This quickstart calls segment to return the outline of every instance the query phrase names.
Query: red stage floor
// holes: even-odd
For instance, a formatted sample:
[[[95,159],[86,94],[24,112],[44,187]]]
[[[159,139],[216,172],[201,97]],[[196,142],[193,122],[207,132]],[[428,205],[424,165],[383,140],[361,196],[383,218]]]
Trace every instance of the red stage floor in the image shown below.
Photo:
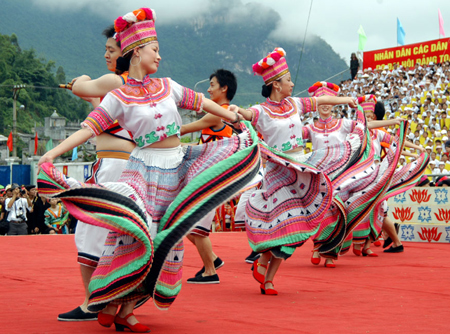
[[[245,233],[216,233],[211,236],[215,252],[225,261],[225,266],[218,270],[221,281],[220,285],[193,285],[183,283],[202,266],[196,250],[187,241],[182,292],[168,312],[159,311],[149,302],[137,310],[136,314],[142,323],[149,325],[153,333],[425,333],[449,333],[448,321],[450,314],[450,246],[445,244],[405,243],[405,252],[401,254],[383,254],[380,248],[372,248],[381,256],[377,258],[364,258],[348,254],[339,260],[335,270],[309,264],[311,242],[297,250],[293,257],[282,264],[275,281],[279,296],[264,296],[260,294],[258,285],[251,276],[250,265],[243,262],[249,251]],[[1,312],[0,333],[113,333],[113,328],[103,328],[95,322],[68,323],[56,321],[57,314],[75,308],[83,300],[83,291],[76,259],[76,250],[72,236],[32,236],[14,237],[0,237],[1,270],[0,275],[1,295],[0,302]]]

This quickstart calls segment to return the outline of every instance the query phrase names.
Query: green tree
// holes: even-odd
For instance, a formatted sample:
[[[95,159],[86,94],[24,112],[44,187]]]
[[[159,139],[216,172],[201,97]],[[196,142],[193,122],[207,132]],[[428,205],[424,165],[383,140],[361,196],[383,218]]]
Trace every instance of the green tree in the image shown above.
[[[44,122],[44,118],[50,116],[54,110],[71,121],[83,119],[91,108],[89,104],[65,90],[57,88],[59,83],[65,82],[65,71],[61,66],[57,70],[56,75],[52,72],[56,62],[38,58],[33,49],[21,50],[16,34],[9,36],[0,34],[0,132],[7,135],[12,129],[13,91],[13,86],[21,84],[26,86],[19,93],[17,100],[17,128],[19,132],[30,133],[33,125],[42,126]],[[20,109],[19,105],[24,105],[25,109]]]
[[[59,66],[56,73],[56,82],[57,80],[58,84],[62,84],[66,83],[66,76],[64,70],[62,66]]]

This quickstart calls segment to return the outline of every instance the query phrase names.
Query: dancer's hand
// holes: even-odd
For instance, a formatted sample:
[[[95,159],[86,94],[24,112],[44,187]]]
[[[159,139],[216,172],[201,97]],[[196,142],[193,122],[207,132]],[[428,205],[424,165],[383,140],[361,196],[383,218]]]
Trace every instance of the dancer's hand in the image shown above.
[[[50,156],[47,151],[47,153],[45,154],[39,159],[38,164],[38,169],[37,174],[39,174],[41,167],[42,164],[48,162],[53,163],[53,157]]]
[[[230,105],[228,108],[228,110],[234,113],[238,117],[232,120],[229,120],[230,123],[235,124],[239,123],[240,121],[245,120],[245,117],[240,113],[240,109],[238,106],[234,105]]]
[[[347,97],[348,102],[345,103],[347,104],[352,108],[357,108],[358,104],[358,103],[357,99],[349,97]]]
[[[72,86],[77,80],[84,81],[88,81],[93,80],[87,75],[83,75],[78,77],[77,77],[73,79],[72,80],[70,83]]]
[[[392,120],[392,125],[399,125],[403,122],[406,121],[402,118],[397,118]]]
[[[240,117],[240,120],[244,120],[251,121],[253,115],[251,111],[246,109],[240,108],[238,106],[234,105],[230,105],[230,111],[234,111],[238,113]]]
[[[237,105],[231,104],[230,106],[229,104],[228,110],[234,112],[238,112],[239,114],[239,107]]]

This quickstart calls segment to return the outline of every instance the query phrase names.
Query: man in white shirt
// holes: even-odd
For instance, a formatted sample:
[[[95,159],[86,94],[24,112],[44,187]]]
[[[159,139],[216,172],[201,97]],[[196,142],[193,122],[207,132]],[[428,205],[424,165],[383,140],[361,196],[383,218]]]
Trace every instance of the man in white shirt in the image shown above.
[[[21,190],[18,184],[12,184],[11,187],[13,193],[12,197],[5,200],[5,208],[8,213],[7,219],[9,223],[9,228],[8,235],[28,235],[27,226],[27,219],[26,210],[30,211],[32,204],[30,199],[26,190],[21,191]],[[21,197],[22,194],[25,197]]]

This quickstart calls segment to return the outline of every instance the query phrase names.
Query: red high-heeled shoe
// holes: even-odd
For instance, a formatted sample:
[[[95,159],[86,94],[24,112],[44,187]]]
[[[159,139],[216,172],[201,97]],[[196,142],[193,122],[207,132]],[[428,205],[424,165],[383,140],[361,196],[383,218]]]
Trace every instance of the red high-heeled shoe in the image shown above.
[[[98,323],[102,326],[107,327],[111,327],[114,322],[116,315],[106,314],[102,312],[99,312],[98,315]]]
[[[273,282],[271,281],[267,281],[263,283],[262,283],[260,287],[261,291],[261,294],[268,295],[276,295],[279,293],[274,289],[272,288],[266,289],[265,286],[266,283],[271,283],[273,286]]]
[[[353,246],[353,253],[357,256],[361,256],[362,252],[362,250],[360,249],[356,249],[354,243]]]
[[[333,262],[329,263],[331,262],[327,262],[327,259],[324,264],[325,267],[328,268],[335,268],[336,266]]]
[[[378,257],[378,255],[376,253],[372,252],[373,253],[368,253],[367,250],[371,249],[369,248],[365,249],[362,250],[362,254],[363,256],[374,257]]]
[[[267,265],[259,264],[258,259],[256,260],[255,260],[252,268],[253,272],[253,276],[255,279],[257,281],[262,284],[264,282],[265,276],[257,271],[258,266],[260,266],[266,269],[267,271]]]
[[[121,318],[117,315],[115,318],[114,322],[116,329],[116,331],[124,331],[125,328],[128,328],[131,332],[142,333],[146,333],[150,332],[150,329],[146,326],[140,323],[137,323],[134,325],[129,324],[127,320],[127,319],[135,314],[131,313],[122,318]]]
[[[313,253],[311,257],[311,263],[315,265],[319,265],[321,261],[321,259],[320,254],[318,258],[313,257],[315,251],[313,249],[312,252]]]

